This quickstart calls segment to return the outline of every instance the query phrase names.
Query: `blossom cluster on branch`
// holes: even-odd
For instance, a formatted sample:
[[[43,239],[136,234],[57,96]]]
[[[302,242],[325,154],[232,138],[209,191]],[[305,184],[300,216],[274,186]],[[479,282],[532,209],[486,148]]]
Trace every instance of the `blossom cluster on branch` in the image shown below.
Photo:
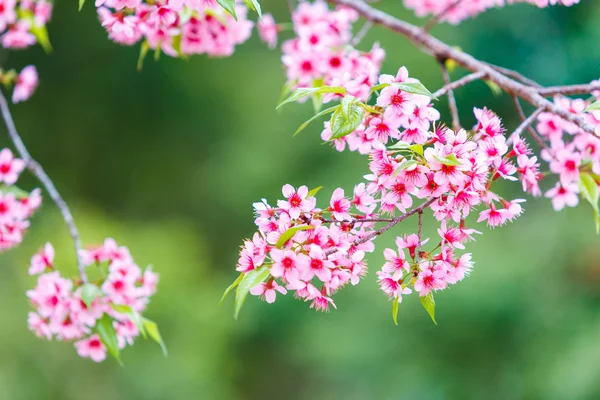
[[[375,251],[374,239],[409,217],[417,214],[417,225],[412,234],[396,236],[396,248],[384,250],[385,263],[377,273],[380,289],[391,299],[394,319],[403,296],[417,292],[422,304],[435,322],[435,302],[433,293],[461,281],[472,270],[473,260],[464,247],[480,233],[467,218],[476,213],[476,223],[486,222],[492,229],[514,220],[523,212],[523,199],[505,199],[494,184],[499,180],[519,182],[524,192],[536,197],[543,194],[551,199],[555,210],[578,204],[580,195],[591,203],[599,227],[598,195],[600,182],[600,139],[589,132],[600,127],[600,106],[594,101],[556,96],[553,104],[528,93],[537,103],[544,102],[545,109],[539,109],[509,134],[497,114],[484,107],[474,109],[475,125],[467,130],[460,128],[450,81],[438,93],[451,96],[452,129],[440,122],[441,113],[434,105],[436,98],[419,80],[411,77],[404,66],[394,75],[378,74],[385,52],[376,46],[369,54],[354,49],[350,23],[357,21],[354,10],[345,6],[330,10],[324,2],[300,2],[291,15],[297,37],[282,43],[283,63],[287,73],[289,96],[281,105],[312,99],[317,114],[298,129],[297,134],[316,119],[330,114],[320,137],[339,151],[350,150],[369,156],[369,172],[348,197],[342,188],[335,189],[327,207],[319,209],[315,195],[319,188],[309,191],[305,185],[297,189],[288,184],[283,187],[284,198],[271,207],[266,200],[255,204],[258,232],[242,246],[236,270],[242,274],[224,293],[236,290],[235,313],[236,318],[248,294],[256,295],[270,303],[290,291],[316,309],[326,311],[335,306],[332,296],[344,286],[358,284],[367,271],[366,253]],[[421,231],[423,215],[428,208],[438,224],[437,237],[424,238]],[[536,117],[538,131],[531,133],[540,151],[537,155],[523,136]],[[475,78],[466,77],[459,87],[486,74],[475,74]],[[474,2],[460,2],[463,8]],[[446,75],[444,60],[439,60]],[[353,1],[340,1],[344,6]]]
[[[38,276],[36,288],[28,291],[27,295],[36,310],[29,313],[28,323],[30,328],[38,337],[73,342],[79,355],[99,362],[105,359],[108,351],[119,360],[119,351],[128,345],[132,345],[139,334],[155,335],[155,323],[141,316],[156,288],[158,277],[149,266],[144,272],[136,265],[127,248],[118,246],[114,239],[106,239],[103,245],[89,250],[82,250],[80,255],[86,266],[94,266],[97,270],[99,277],[96,282],[84,283],[80,278],[70,279],[63,277],[54,265],[55,252],[51,244],[47,243],[41,251],[32,258],[29,273]]]

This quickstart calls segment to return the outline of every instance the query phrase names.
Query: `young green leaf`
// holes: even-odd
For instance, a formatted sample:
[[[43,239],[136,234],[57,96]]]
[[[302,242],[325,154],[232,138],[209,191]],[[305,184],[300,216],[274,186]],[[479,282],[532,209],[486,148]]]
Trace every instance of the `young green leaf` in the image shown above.
[[[281,249],[297,232],[302,231],[315,229],[315,226],[306,225],[304,226],[298,226],[290,228],[280,236],[280,237],[276,243],[276,248]]]
[[[35,37],[46,53],[48,54],[52,53],[53,49],[49,39],[48,33],[47,29],[45,25],[39,26],[38,27],[34,22],[30,28],[31,32]]]
[[[144,61],[148,53],[149,49],[149,44],[147,40],[146,40],[142,42],[140,49],[140,53],[138,59],[137,66],[137,70],[140,71],[142,70]]]
[[[262,20],[262,14],[261,7],[257,0],[244,0],[244,2],[248,8],[249,8],[257,13],[260,19],[261,18]]]
[[[433,295],[433,292],[430,292],[425,296],[420,297],[420,300],[423,306],[430,316],[433,322],[437,325],[437,323],[435,319],[435,303]]]
[[[409,145],[409,149],[415,153],[419,154],[419,155],[423,156],[424,152],[424,150],[423,145],[419,144]]]
[[[580,191],[582,195],[591,205],[594,211],[594,219],[597,233],[600,233],[600,216],[599,199],[600,195],[599,191],[598,183],[592,175],[588,173],[582,173],[580,177]]]
[[[236,21],[237,21],[237,17],[235,9],[236,4],[236,0],[217,0],[217,3],[221,5],[227,12],[233,16]]]
[[[145,326],[143,322],[143,318],[140,313],[135,310],[130,306],[126,305],[115,304],[111,304],[111,308],[117,312],[128,316],[131,321],[136,327],[145,339],[146,337],[146,331]]]
[[[501,95],[503,91],[501,87],[499,85],[492,81],[488,80],[484,80],[485,83],[487,84],[491,91],[493,95],[497,97]]]
[[[234,319],[237,319],[248,294],[250,289],[263,282],[270,274],[270,270],[265,265],[259,268],[245,273],[243,278],[239,284],[236,291],[236,296],[234,308]]]
[[[362,108],[357,103],[356,99],[351,102],[342,102],[334,112],[330,121],[330,128],[332,132],[331,140],[339,139],[351,133],[359,127],[363,120],[364,114]]]
[[[168,351],[159,331],[158,326],[155,322],[145,318],[143,318],[143,323],[144,327],[151,339],[152,339],[160,345],[162,350],[165,357],[168,356]]]
[[[219,304],[221,304],[230,292],[237,287],[243,278],[244,274],[245,273],[241,273],[237,279],[227,288],[223,294],[221,299],[219,302]]]
[[[0,193],[8,194],[12,194],[18,199],[23,199],[28,197],[29,193],[13,185],[12,186],[8,186],[4,184],[0,184]]]
[[[393,300],[392,313],[393,320],[396,326],[398,325],[398,320],[397,320],[399,305],[398,299],[396,296]]]
[[[79,0],[79,11],[81,11],[83,6],[85,2],[85,0]]]
[[[392,178],[396,177],[401,172],[406,169],[410,168],[418,164],[418,160],[410,160],[406,159],[396,168],[391,177]]]
[[[102,291],[95,285],[91,283],[87,283],[81,287],[81,299],[88,309],[90,307],[94,300],[102,295]]]
[[[301,125],[293,135],[294,136],[295,136],[307,127],[311,122],[320,117],[329,113],[334,112],[337,107],[338,106],[334,106],[320,112],[312,117]]]
[[[319,186],[309,191],[307,195],[307,198],[314,197],[323,187],[324,186]]]
[[[346,94],[346,89],[342,87],[338,86],[319,86],[321,87],[303,88],[299,88],[294,91],[288,98],[279,104],[276,108],[277,109],[281,108],[285,104],[296,101],[315,94],[330,93]]]
[[[406,142],[398,141],[398,142],[388,147],[388,149],[393,150],[406,150],[411,148],[412,146]]]
[[[120,358],[120,351],[118,346],[118,342],[117,335],[115,329],[113,325],[113,320],[108,314],[104,314],[101,319],[97,321],[95,329],[100,339],[111,355],[116,359],[118,363],[122,365]]]
[[[394,82],[393,85],[397,87],[401,90],[410,93],[422,95],[427,96],[435,100],[438,100],[433,95],[422,83],[418,82]]]
[[[593,111],[600,110],[600,100],[598,101],[596,101],[589,106],[584,110],[584,112],[588,112]]]
[[[447,166],[458,166],[462,165],[460,161],[458,160],[454,154],[451,154],[445,157],[442,157],[435,155],[434,156],[435,159],[441,163]]]

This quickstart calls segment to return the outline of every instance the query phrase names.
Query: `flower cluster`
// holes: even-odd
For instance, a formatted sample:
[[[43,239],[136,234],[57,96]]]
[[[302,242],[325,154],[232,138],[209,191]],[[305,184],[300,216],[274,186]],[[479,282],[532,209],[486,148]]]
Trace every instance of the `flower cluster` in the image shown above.
[[[278,201],[276,207],[272,207],[264,200],[254,205],[257,216],[255,222],[259,229],[252,239],[245,242],[241,250],[237,270],[244,274],[268,271],[268,277],[250,289],[250,293],[257,295],[271,303],[275,300],[276,292],[286,294],[288,290],[294,291],[296,297],[311,302],[311,308],[328,311],[330,305],[335,307],[331,296],[342,287],[348,284],[356,285],[367,271],[363,259],[366,252],[373,252],[372,235],[374,223],[368,219],[375,206],[372,197],[365,192],[365,184],[356,185],[352,197],[346,197],[343,189],[339,188],[334,191],[328,208],[322,209],[316,208],[316,199],[305,185],[297,189],[288,184],[283,187],[284,199]]]
[[[36,189],[29,193],[25,192],[14,185],[25,166],[25,161],[14,157],[10,149],[6,148],[0,151],[0,251],[4,251],[12,248],[20,244],[23,238],[25,232],[29,226],[28,220],[41,204],[42,199],[40,190]]]
[[[46,25],[50,20],[52,12],[52,3],[45,0],[2,0],[0,3],[0,43],[4,48],[11,49],[20,49],[32,46],[39,42],[45,46],[47,38]]]
[[[442,20],[453,24],[457,24],[463,20],[477,15],[486,11],[491,8],[500,7],[516,3],[527,3],[532,4],[541,8],[556,5],[572,6],[579,3],[579,0],[463,0],[458,2],[455,0],[438,0],[434,1],[426,0],[403,0],[406,7],[414,10],[417,16],[422,17],[429,15],[434,15],[443,14]]]
[[[48,242],[39,253],[33,256],[29,270],[30,275],[39,275],[36,287],[26,293],[36,311],[29,313],[28,321],[29,327],[38,337],[50,340],[54,338],[60,341],[74,342],[78,355],[100,362],[104,360],[108,351],[115,355],[127,345],[131,345],[140,334],[145,334],[145,328],[150,321],[140,315],[146,308],[151,296],[156,292],[158,277],[150,267],[143,270],[135,264],[128,249],[120,246],[112,239],[106,239],[102,246],[89,250],[83,250],[80,256],[86,266],[95,266],[101,277],[93,283],[84,283],[77,279],[69,279],[62,276],[54,265],[54,249]]]
[[[38,74],[35,66],[29,65],[24,68],[19,74],[14,70],[10,70],[6,71],[0,70],[0,82],[5,86],[15,85],[14,86],[12,97],[13,104],[28,100],[32,96],[36,89],[38,84]]]
[[[152,1],[132,0],[97,0],[98,14],[103,26],[107,31],[111,40],[124,45],[133,45],[140,41],[144,41],[142,49],[151,49],[175,57],[197,54],[206,54],[210,56],[228,56],[232,54],[236,45],[243,43],[249,38],[253,24],[247,17],[248,9],[239,0],[235,7],[237,20],[224,9],[214,0],[187,0],[183,1],[169,0]]]
[[[307,87],[344,84],[355,97],[362,98],[368,95],[368,88],[376,81],[385,53],[379,46],[375,45],[370,52],[364,53],[357,50],[351,45],[352,33],[352,23],[358,19],[358,15],[355,11],[345,8],[330,10],[325,2],[319,0],[313,3],[305,2],[300,2],[297,8],[292,14],[293,26],[297,37],[286,41],[282,45],[283,55],[282,60],[286,69],[289,88]]]
[[[556,175],[557,183],[545,193],[546,197],[551,198],[554,209],[558,211],[566,206],[575,207],[579,202],[578,194],[580,193],[582,175],[588,179],[594,175],[600,177],[600,138],[584,131],[572,122],[567,121],[552,113],[545,112],[538,115],[537,131],[549,145],[542,149],[541,154],[542,159],[548,163],[551,174]],[[600,111],[593,111],[589,113],[583,113],[591,103],[582,99],[571,99],[557,95],[553,101],[556,105],[576,115],[582,116],[589,125],[600,129]]]

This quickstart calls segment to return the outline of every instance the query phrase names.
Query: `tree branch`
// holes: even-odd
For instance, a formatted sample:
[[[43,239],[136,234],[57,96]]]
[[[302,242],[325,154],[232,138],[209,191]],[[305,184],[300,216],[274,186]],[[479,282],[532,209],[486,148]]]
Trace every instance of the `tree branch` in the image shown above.
[[[403,221],[412,215],[421,212],[428,207],[438,199],[436,198],[432,198],[422,204],[418,207],[414,208],[406,213],[392,219],[388,224],[377,230],[361,238],[356,240],[352,245],[356,246],[369,241],[378,236],[384,233],[399,223]],[[325,252],[326,256],[334,253],[338,250],[333,249]]]
[[[526,85],[511,78],[484,62],[477,60],[472,56],[446,44],[432,36],[418,27],[391,16],[370,6],[361,0],[328,0],[335,4],[351,8],[370,21],[383,26],[404,36],[430,54],[438,59],[454,59],[459,65],[472,72],[485,72],[488,79],[496,84],[509,94],[518,96],[536,107],[555,114],[568,121],[572,122],[585,131],[594,134],[594,129],[583,118],[564,109],[549,101],[539,94],[535,87]]]
[[[87,284],[88,280],[81,258],[80,253],[82,247],[78,231],[76,227],[74,219],[69,208],[61,196],[50,178],[39,163],[34,160],[27,149],[18,133],[4,94],[0,90],[0,110],[8,131],[9,136],[22,159],[31,173],[39,180],[59,209],[68,228],[73,241],[79,273],[82,281]]]
[[[546,97],[550,96],[559,95],[568,95],[591,94],[592,91],[600,91],[600,83],[592,83],[588,84],[582,84],[562,86],[557,86],[537,89],[539,94]]]
[[[461,78],[446,85],[433,93],[433,97],[439,98],[447,93],[452,90],[465,86],[470,83],[477,80],[481,79],[485,77],[485,72],[477,72],[465,76]]]
[[[439,13],[432,17],[430,20],[423,28],[424,31],[427,32],[429,31],[445,17],[450,12],[464,0],[457,0],[450,4],[444,9]]]
[[[520,117],[523,123],[517,128],[513,134],[514,135],[523,131],[523,129],[519,130],[521,126],[529,131],[533,139],[539,144],[541,148],[549,148],[543,139],[530,125],[533,121],[533,119],[539,115],[542,110],[538,109],[530,116],[531,121],[527,121],[528,119],[525,115],[520,103],[518,97],[512,96],[513,100],[516,110]],[[525,121],[527,123],[524,127]]]
[[[448,106],[451,114],[452,120],[452,126],[455,131],[457,131],[461,129],[459,117],[458,110],[455,97],[452,88],[450,88],[451,81],[449,73],[445,64],[445,60],[439,60],[442,71],[443,78],[445,83],[445,87],[449,87],[448,89],[447,88]]]

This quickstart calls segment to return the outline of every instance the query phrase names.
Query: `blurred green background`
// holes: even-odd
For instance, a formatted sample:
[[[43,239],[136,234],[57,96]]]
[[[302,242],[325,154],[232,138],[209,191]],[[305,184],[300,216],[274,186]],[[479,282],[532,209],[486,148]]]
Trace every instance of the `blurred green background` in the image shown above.
[[[58,1],[49,30],[56,51],[49,57],[38,48],[1,57],[6,68],[37,64],[42,83],[32,100],[12,108],[23,138],[71,205],[86,243],[100,243],[107,235],[128,246],[139,265],[153,264],[162,279],[147,315],[158,322],[171,353],[165,360],[156,344],[141,340],[123,353],[124,367],[111,360],[99,365],[79,358],[70,344],[40,341],[26,329],[29,306],[24,292],[35,284],[25,271],[32,253],[49,239],[59,248],[58,262],[66,271],[75,272],[68,232],[50,200],[36,216],[21,248],[0,256],[0,400],[259,399],[600,399],[600,238],[595,235],[588,205],[555,214],[546,200],[528,200],[526,213],[514,224],[493,231],[481,226],[484,235],[469,247],[477,266],[469,279],[436,296],[439,326],[434,326],[414,295],[407,297],[400,308],[398,327],[391,322],[391,305],[377,288],[375,271],[382,265],[382,249],[393,244],[393,234],[380,238],[377,253],[369,257],[371,272],[361,285],[345,289],[336,296],[337,311],[320,315],[288,295],[270,306],[251,297],[237,322],[232,319],[232,298],[219,308],[217,303],[225,287],[236,277],[234,266],[241,241],[254,233],[251,203],[264,197],[275,203],[283,184],[322,186],[324,199],[339,185],[348,190],[368,171],[364,156],[337,152],[321,144],[317,123],[293,139],[290,134],[311,115],[310,105],[291,106],[278,113],[274,110],[284,80],[279,51],[270,51],[254,37],[227,59],[147,60],[141,73],[136,72],[137,48],[121,47],[107,40],[91,2],[78,14],[76,2]],[[540,10],[526,5],[491,11],[458,27],[438,26],[432,33],[484,60],[517,70],[545,84],[583,83],[599,77],[600,6],[589,0],[576,7]],[[375,27],[360,44],[365,50],[377,39],[389,54],[382,70],[392,74],[403,64],[432,90],[442,85],[439,66],[404,39]],[[474,123],[471,107],[487,105],[499,113],[509,130],[518,125],[508,96],[493,97],[487,86],[479,81],[457,92],[464,126]],[[262,0],[263,9],[285,23],[289,18],[285,1]],[[382,0],[378,6],[411,21],[417,21],[397,0]],[[505,185],[506,197],[521,197],[518,185]],[[409,220],[394,232],[414,231],[415,221]],[[24,175],[20,185],[31,189],[36,182]],[[444,99],[438,107],[449,120]],[[0,145],[10,145],[2,132]],[[425,231],[434,234],[432,222]]]

